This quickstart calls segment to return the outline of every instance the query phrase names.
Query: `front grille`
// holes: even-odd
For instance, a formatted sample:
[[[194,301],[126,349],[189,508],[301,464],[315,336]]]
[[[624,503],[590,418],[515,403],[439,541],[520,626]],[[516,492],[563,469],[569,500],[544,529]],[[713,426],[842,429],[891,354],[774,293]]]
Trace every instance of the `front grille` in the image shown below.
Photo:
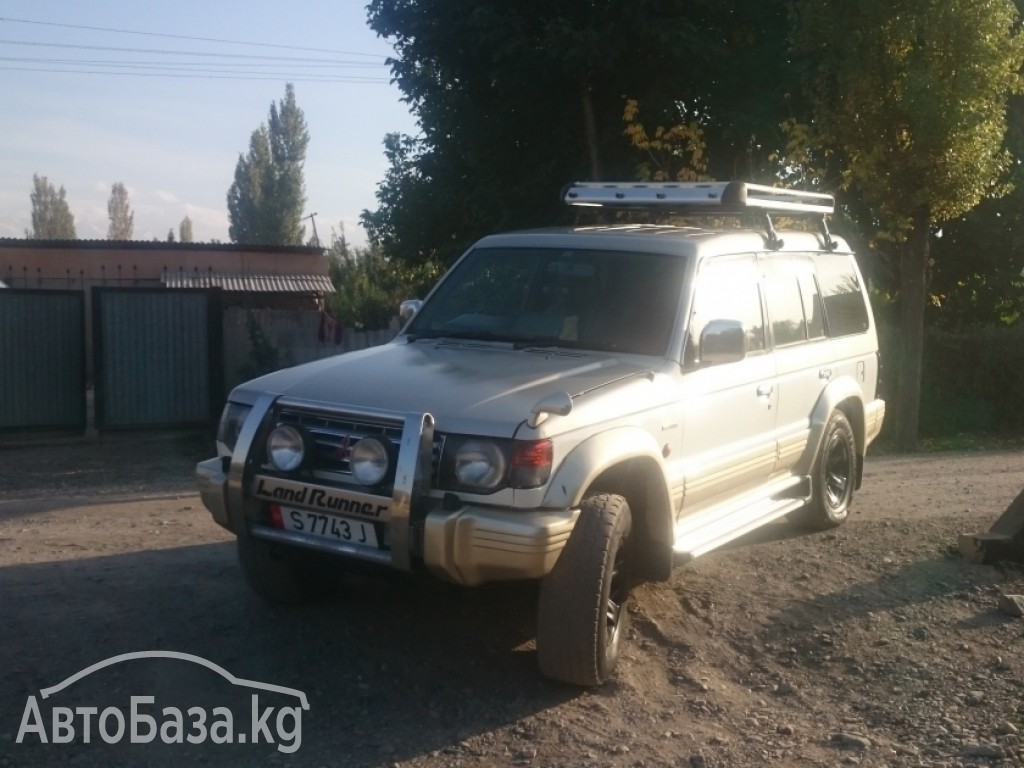
[[[342,414],[321,413],[293,410],[284,410],[277,415],[277,423],[293,425],[305,431],[312,439],[314,446],[307,468],[317,478],[338,483],[354,483],[349,461],[352,445],[366,437],[377,437],[390,442],[394,447],[394,456],[398,455],[402,437],[403,424],[395,421],[376,420]],[[439,435],[434,436],[431,477],[433,477],[439,461],[443,438]]]

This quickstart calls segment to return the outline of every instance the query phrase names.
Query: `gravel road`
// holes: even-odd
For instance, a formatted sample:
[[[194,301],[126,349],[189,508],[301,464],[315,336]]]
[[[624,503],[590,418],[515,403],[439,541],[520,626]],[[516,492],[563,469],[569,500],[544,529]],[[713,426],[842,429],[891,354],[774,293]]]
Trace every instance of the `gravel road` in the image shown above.
[[[676,570],[670,583],[641,586],[632,605],[630,640],[617,678],[600,690],[582,691],[546,682],[537,675],[533,648],[535,587],[516,584],[465,590],[424,578],[361,570],[339,577],[335,594],[323,604],[298,608],[269,607],[250,595],[242,582],[230,537],[212,522],[192,488],[191,468],[206,448],[194,435],[118,435],[98,443],[0,449],[0,593],[3,663],[0,667],[0,766],[266,765],[453,768],[496,766],[650,768],[720,766],[1022,766],[1024,756],[1024,620],[999,610],[1000,597],[1024,594],[1024,568],[968,564],[956,552],[957,534],[986,530],[1024,486],[1024,457],[1019,453],[954,453],[870,459],[849,523],[834,532],[806,536],[781,523]],[[143,651],[193,654],[234,677],[179,657],[132,658],[101,668],[44,697],[44,691],[106,658]]]

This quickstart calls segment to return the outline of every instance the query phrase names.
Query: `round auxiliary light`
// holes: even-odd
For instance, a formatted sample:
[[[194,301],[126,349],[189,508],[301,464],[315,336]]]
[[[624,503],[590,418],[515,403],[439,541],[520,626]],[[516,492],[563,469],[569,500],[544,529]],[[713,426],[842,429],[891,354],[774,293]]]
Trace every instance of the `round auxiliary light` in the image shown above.
[[[482,440],[468,440],[459,447],[455,456],[455,475],[460,485],[481,490],[491,490],[497,487],[504,478],[506,466],[505,458],[500,448],[493,442]]]
[[[378,484],[384,479],[388,472],[390,460],[387,448],[381,441],[375,438],[362,438],[352,447],[350,457],[350,468],[353,475],[360,484],[370,486]]]
[[[297,428],[289,425],[278,425],[271,432],[267,440],[267,453],[271,463],[277,470],[284,472],[290,472],[299,468],[304,461],[306,451],[305,442],[301,433]]]

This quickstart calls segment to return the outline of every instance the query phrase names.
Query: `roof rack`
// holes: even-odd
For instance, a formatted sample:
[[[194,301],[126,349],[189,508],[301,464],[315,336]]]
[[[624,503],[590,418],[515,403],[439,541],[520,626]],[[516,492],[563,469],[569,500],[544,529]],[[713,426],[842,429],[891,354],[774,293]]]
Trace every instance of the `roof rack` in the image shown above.
[[[770,213],[803,214],[821,214],[820,226],[827,248],[834,249],[837,245],[830,235],[825,218],[834,211],[834,197],[828,194],[779,188],[743,182],[728,182],[654,182],[650,183],[576,182],[566,187],[563,193],[564,201],[570,205],[584,207],[606,207],[650,210],[657,209],[667,212],[711,215],[728,214],[733,215],[759,210],[764,212],[768,241],[773,248],[781,248],[783,244],[776,234],[771,219]]]
[[[565,188],[564,199],[567,204],[581,206],[608,206],[646,208],[690,208],[706,210],[710,212],[734,212],[753,209],[805,213],[833,213],[835,199],[829,194],[800,191],[734,181],[730,182],[675,182],[631,183],[577,182]]]

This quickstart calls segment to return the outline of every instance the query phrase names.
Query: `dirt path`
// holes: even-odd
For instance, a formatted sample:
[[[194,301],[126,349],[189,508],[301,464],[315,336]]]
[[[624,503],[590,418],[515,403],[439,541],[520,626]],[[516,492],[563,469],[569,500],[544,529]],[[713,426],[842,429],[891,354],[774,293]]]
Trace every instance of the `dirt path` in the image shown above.
[[[0,604],[3,620],[0,678],[0,765],[155,765],[462,766],[612,766],[625,768],[773,765],[951,766],[1024,765],[1024,622],[995,609],[1000,594],[1024,594],[1024,570],[967,564],[955,552],[956,534],[986,529],[1024,486],[1024,456],[1017,453],[957,454],[871,459],[850,522],[835,532],[800,537],[784,523],[677,570],[669,584],[643,586],[633,602],[631,639],[617,679],[600,690],[583,692],[547,683],[536,673],[533,649],[533,588],[516,584],[465,591],[430,580],[359,571],[341,579],[336,597],[315,607],[271,608],[251,597],[240,578],[230,537],[213,524],[191,487],[191,465],[204,450],[191,437],[123,436],[100,445],[0,450]],[[230,708],[246,744],[182,743],[105,743],[95,721],[108,705],[129,714],[131,696],[153,696],[141,709],[166,725],[166,708]],[[284,694],[260,690],[260,707],[275,706],[264,729],[249,730],[250,692],[195,664],[169,658],[129,660],[96,672],[43,700],[40,691],[107,657],[147,649],[195,654],[246,680],[271,683],[306,693],[299,745],[274,718],[295,702]],[[23,731],[28,696],[35,696],[50,737],[52,710],[97,707],[89,743],[84,743],[83,715],[75,714],[72,744],[42,744],[37,731]]]

